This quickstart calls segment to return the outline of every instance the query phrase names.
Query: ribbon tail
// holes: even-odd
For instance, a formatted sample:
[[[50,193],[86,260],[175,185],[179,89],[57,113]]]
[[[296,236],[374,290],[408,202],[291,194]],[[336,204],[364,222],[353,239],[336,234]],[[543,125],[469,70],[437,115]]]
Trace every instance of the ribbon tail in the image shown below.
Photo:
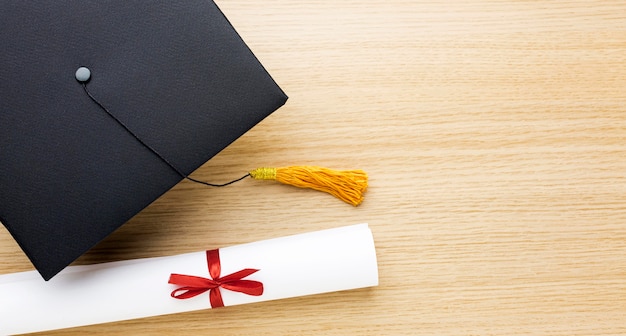
[[[233,291],[243,293],[249,295],[256,296],[260,296],[263,294],[264,290],[263,284],[261,282],[252,280],[237,280],[222,284],[222,288]]]
[[[240,280],[246,277],[259,271],[258,269],[251,269],[247,268],[233,273],[220,278],[219,279],[220,283],[230,282]]]

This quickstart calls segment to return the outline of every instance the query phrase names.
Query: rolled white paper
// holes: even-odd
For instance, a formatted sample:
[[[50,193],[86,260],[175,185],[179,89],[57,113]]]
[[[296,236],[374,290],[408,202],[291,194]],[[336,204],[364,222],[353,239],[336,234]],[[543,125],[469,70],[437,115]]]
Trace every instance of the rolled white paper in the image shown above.
[[[46,283],[36,271],[0,275],[0,335],[43,331],[211,308],[208,292],[188,299],[176,299],[169,295],[180,286],[167,283],[171,274],[175,273],[209,278],[206,254],[204,251],[175,256],[132,260],[83,266],[70,266]],[[221,277],[248,268],[260,270],[244,279],[262,282],[264,290],[261,296],[254,296],[219,288],[225,306],[309,295],[374,286],[378,285],[378,271],[373,237],[367,223],[267,240],[219,249]]]

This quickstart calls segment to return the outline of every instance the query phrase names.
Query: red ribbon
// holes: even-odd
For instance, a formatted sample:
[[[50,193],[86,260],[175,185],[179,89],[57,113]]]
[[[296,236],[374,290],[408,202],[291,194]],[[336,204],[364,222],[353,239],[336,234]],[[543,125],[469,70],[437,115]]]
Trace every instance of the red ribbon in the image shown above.
[[[209,295],[211,306],[215,308],[224,306],[220,289],[221,288],[254,296],[259,296],[263,294],[263,285],[260,281],[246,280],[242,279],[260,270],[257,269],[244,269],[220,278],[221,269],[219,249],[206,251],[207,261],[209,273],[212,279],[195,276],[178,274],[171,274],[168,283],[183,286],[171,292],[172,297],[178,299],[188,299],[209,291]]]

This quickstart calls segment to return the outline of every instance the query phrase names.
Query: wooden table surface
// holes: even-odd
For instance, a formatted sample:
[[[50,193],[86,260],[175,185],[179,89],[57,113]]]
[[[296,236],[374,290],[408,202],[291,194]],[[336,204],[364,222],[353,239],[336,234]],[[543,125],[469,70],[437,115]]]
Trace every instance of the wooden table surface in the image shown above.
[[[255,167],[313,164],[341,169],[362,168],[370,174],[370,186],[363,205],[353,208],[326,194],[252,180],[216,190],[183,181],[75,263],[80,264],[178,254],[368,221],[376,239],[380,278],[379,287],[56,331],[48,335],[519,335],[626,335],[626,1],[442,1],[376,0],[348,1],[218,0],[218,4],[274,78],[290,97],[288,103],[194,173],[194,177],[217,182],[231,179]],[[33,267],[3,227],[0,233],[0,274],[28,270]]]

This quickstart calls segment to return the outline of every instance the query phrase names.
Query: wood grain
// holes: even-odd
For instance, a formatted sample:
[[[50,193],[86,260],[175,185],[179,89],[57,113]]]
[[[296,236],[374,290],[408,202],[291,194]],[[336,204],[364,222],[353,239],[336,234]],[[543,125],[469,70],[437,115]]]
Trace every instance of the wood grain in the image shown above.
[[[380,272],[380,287],[64,330],[47,335],[245,335],[625,335],[626,327],[626,1],[351,1],[221,1],[217,3],[290,98],[287,104],[193,174],[198,178],[223,182],[255,167],[306,164],[365,169],[372,180],[364,203],[355,209],[325,194],[249,180],[227,188],[210,190],[184,181],[79,260],[78,264],[177,254],[368,221],[376,238]],[[0,233],[0,274],[33,269],[4,229]]]

